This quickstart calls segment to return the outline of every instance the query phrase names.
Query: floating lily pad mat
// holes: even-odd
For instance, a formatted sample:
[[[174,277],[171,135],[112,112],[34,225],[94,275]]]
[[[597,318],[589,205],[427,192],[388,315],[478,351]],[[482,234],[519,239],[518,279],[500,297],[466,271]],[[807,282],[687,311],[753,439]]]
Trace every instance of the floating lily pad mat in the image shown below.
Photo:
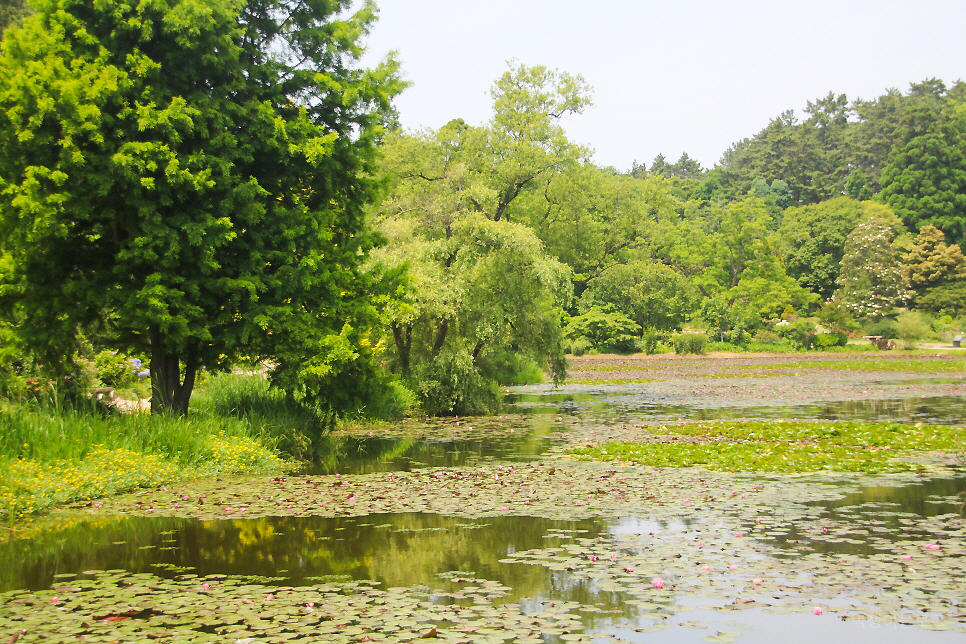
[[[24,615],[49,602],[90,626],[101,615],[136,624],[160,620],[164,628],[198,625],[194,611],[172,626],[162,605],[125,602],[120,610],[102,604],[105,586],[84,587],[87,570],[124,570],[127,575],[148,575],[149,585],[137,598],[165,600],[170,583],[177,598],[190,592],[180,582],[202,584],[228,573],[235,604],[263,596],[291,597],[283,612],[286,620],[298,622],[306,595],[316,583],[376,581],[416,603],[488,605],[478,615],[512,621],[513,637],[526,642],[524,615],[550,619],[544,606],[568,614],[540,627],[562,639],[629,628],[642,639],[662,629],[720,639],[764,628],[755,616],[800,614],[838,622],[836,638],[855,630],[855,622],[916,625],[917,641],[966,627],[966,528],[956,509],[965,480],[955,473],[861,477],[847,475],[755,476],[557,460],[543,464],[491,464],[471,472],[438,468],[388,474],[226,480],[201,487],[148,491],[64,512],[60,519],[79,521],[75,527],[35,538],[44,558],[19,541],[8,542],[4,561],[33,562],[53,574],[54,587],[27,596],[13,590],[0,614]],[[414,621],[423,634],[433,625],[460,641],[482,641],[506,623],[464,623],[458,614],[442,620]],[[242,637],[298,638],[300,634],[276,623],[277,613],[263,610],[256,626],[247,623]],[[345,626],[353,636],[376,639],[387,634],[371,628],[374,608]],[[217,611],[201,620],[217,631],[240,625]],[[102,562],[87,558],[109,543],[122,555]],[[404,499],[406,512],[377,514],[371,508]],[[138,516],[130,527],[118,523],[118,513]],[[194,521],[159,516],[192,514],[202,515]],[[77,634],[72,622],[58,626],[58,632]],[[68,587],[75,603],[60,602]],[[424,513],[408,511],[419,502]],[[694,620],[691,611],[708,613]]]

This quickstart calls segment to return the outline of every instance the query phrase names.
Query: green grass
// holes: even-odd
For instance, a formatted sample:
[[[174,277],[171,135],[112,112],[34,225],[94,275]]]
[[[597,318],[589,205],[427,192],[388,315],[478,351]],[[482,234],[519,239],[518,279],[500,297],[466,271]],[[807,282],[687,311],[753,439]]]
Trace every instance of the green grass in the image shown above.
[[[654,466],[683,467],[698,465],[715,470],[751,472],[805,472],[826,470],[873,473],[915,470],[917,465],[896,458],[926,451],[957,451],[962,449],[966,430],[957,427],[910,425],[895,423],[771,421],[716,421],[647,428],[653,434],[673,434],[706,437],[704,442],[643,443],[619,442],[574,449],[570,453],[582,459],[630,461]]]
[[[320,434],[318,415],[270,389],[262,376],[213,376],[195,395],[188,417],[154,416],[146,412],[121,414],[87,402],[72,405],[0,403],[0,521],[9,525],[59,505],[94,499],[136,488],[171,484],[188,478],[243,473],[278,473],[286,466],[277,453],[280,446],[290,455]]]

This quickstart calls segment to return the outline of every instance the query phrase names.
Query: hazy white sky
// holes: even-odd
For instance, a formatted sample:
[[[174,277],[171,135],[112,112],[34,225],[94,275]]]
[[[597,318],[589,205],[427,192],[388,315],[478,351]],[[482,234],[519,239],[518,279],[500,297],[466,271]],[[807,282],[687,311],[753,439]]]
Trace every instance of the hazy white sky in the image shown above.
[[[569,138],[595,149],[594,162],[627,171],[634,160],[647,166],[659,151],[674,162],[684,151],[710,168],[733,142],[757,133],[774,117],[791,108],[801,117],[806,102],[833,92],[855,98],[874,98],[892,86],[906,92],[910,83],[935,77],[951,83],[966,76],[966,0],[814,0],[810,1],[722,0],[376,0],[381,16],[368,40],[369,54],[380,59],[388,50],[396,50],[411,86],[396,100],[402,123],[408,129],[437,128],[457,116],[476,126],[490,119],[489,87],[506,69],[508,59],[582,75],[594,89],[594,107],[566,121]]]

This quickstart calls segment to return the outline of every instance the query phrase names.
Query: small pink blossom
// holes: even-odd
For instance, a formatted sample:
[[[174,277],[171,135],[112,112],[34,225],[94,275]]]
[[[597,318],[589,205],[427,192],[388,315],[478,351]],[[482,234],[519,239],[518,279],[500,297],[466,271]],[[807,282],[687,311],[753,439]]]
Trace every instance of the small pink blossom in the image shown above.
[[[925,548],[929,550],[940,550],[941,546],[938,544],[926,544]]]
[[[665,583],[663,579],[659,577],[656,577],[651,580],[652,585],[657,589],[663,589]]]
[[[759,585],[763,583],[763,579],[759,578],[756,578],[752,580],[755,585]]]
[[[207,590],[211,587],[209,583],[203,583],[202,585],[202,589]]]
[[[741,537],[743,536],[741,532],[735,532],[734,535],[736,537]]]
[[[901,558],[904,560],[911,560],[914,558],[910,555],[905,555]]]
[[[820,607],[817,606],[813,608],[813,613],[816,615],[822,615],[823,611],[824,610]]]
[[[701,568],[701,570],[705,571],[709,570],[709,566],[707,565],[702,565]]]
[[[685,498],[684,500],[684,504],[690,504],[691,502],[690,498]]]
[[[729,568],[729,570],[737,570],[737,566],[735,565],[730,565]]]
[[[50,601],[53,603],[57,603],[58,602],[60,598],[56,596],[52,596]]]
[[[626,567],[625,569],[624,567],[624,571],[628,573],[633,573],[634,569],[630,567]]]
[[[589,555],[589,560],[593,562],[598,561],[598,557],[595,555]]]

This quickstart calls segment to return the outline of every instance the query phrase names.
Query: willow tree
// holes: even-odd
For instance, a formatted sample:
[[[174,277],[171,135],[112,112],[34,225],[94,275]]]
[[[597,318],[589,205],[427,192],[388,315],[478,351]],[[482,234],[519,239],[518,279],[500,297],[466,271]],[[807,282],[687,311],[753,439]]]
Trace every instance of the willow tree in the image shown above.
[[[370,4],[349,15],[349,0],[40,0],[21,28],[5,32],[0,70],[0,218],[3,243],[14,259],[13,299],[30,323],[24,337],[51,355],[64,354],[62,341],[91,322],[108,320],[118,347],[151,355],[152,411],[186,413],[197,369],[230,361],[236,355],[272,357],[274,382],[301,397],[316,396],[334,412],[356,403],[353,383],[364,381],[367,373],[366,334],[377,316],[360,265],[378,238],[366,228],[363,212],[375,187],[364,177],[373,169],[375,145],[392,96],[401,88],[392,59],[373,69],[359,68],[360,42],[376,16]]]

